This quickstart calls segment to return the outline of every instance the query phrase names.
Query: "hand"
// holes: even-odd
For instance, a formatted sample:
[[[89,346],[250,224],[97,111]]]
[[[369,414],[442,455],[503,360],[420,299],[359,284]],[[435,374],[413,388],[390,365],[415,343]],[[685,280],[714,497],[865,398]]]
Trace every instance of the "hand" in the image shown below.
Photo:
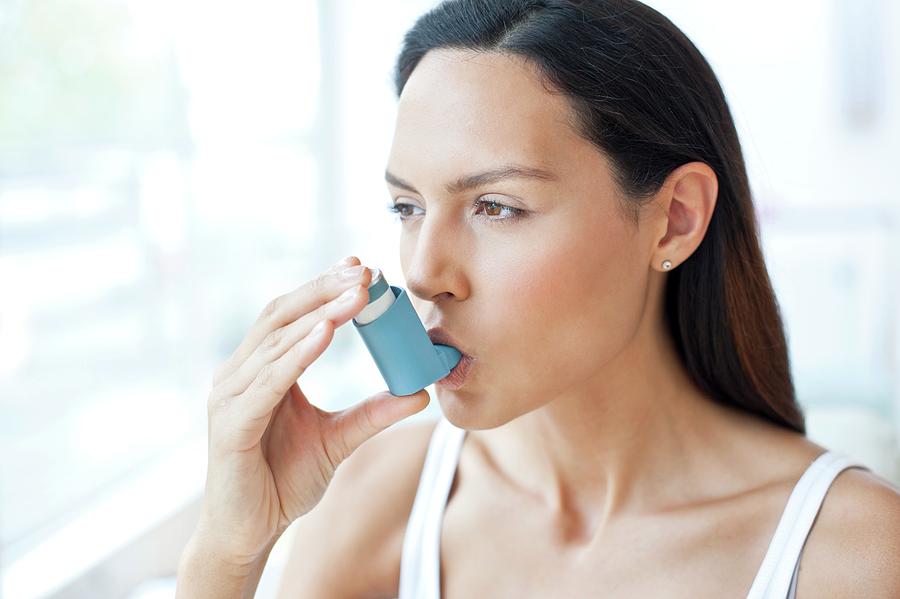
[[[339,464],[366,440],[392,424],[425,408],[430,399],[426,390],[398,398],[385,390],[343,411],[327,412],[311,404],[296,381],[332,341],[334,330],[358,314],[367,303],[372,271],[365,269],[350,278],[340,278],[340,269],[359,265],[359,260],[352,256],[293,291],[269,303],[232,356],[217,369],[208,401],[209,450],[207,479],[202,514],[195,536],[204,547],[214,548],[221,559],[238,567],[254,564],[294,520],[311,510],[321,499]]]

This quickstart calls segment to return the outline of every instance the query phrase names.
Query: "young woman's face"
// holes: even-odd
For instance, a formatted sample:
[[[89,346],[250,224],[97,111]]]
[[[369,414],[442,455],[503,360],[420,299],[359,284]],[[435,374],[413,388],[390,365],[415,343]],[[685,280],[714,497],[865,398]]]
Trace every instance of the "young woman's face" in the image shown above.
[[[427,327],[443,326],[475,360],[464,385],[456,390],[435,386],[443,413],[456,425],[471,429],[494,428],[556,399],[599,390],[609,365],[634,336],[647,301],[652,244],[649,235],[622,218],[616,210],[616,192],[607,161],[594,146],[576,134],[571,127],[572,113],[564,97],[545,90],[534,69],[517,57],[496,53],[478,55],[457,50],[430,51],[413,71],[400,98],[395,133],[387,167],[390,195],[401,208],[400,260],[414,307]],[[538,177],[512,176],[470,188],[447,189],[459,179],[512,165],[547,173]]]

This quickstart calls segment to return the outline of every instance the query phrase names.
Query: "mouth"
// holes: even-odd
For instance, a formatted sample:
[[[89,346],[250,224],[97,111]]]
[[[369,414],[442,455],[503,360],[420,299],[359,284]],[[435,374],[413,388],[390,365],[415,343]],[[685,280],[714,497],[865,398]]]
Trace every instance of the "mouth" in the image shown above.
[[[454,368],[443,378],[437,381],[436,384],[452,389],[458,389],[462,387],[464,383],[473,360],[472,358],[464,354]]]
[[[458,350],[462,355],[458,363],[453,367],[448,375],[435,383],[451,389],[459,389],[464,383],[470,367],[475,359],[463,349],[446,330],[440,327],[434,327],[427,330],[428,338],[435,344],[451,346]]]
[[[432,343],[451,346],[460,351],[465,356],[471,356],[443,327],[433,327],[427,330],[427,334]]]

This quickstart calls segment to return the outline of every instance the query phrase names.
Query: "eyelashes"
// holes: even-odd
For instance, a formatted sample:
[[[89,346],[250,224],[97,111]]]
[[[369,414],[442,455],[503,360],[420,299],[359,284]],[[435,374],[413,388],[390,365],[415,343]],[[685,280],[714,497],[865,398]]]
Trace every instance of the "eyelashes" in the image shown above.
[[[505,211],[509,216],[498,218],[492,218],[488,216],[487,220],[492,223],[505,223],[521,219],[525,217],[527,211],[522,209],[510,206],[494,201],[477,198],[473,201],[472,207],[477,209],[484,206]],[[388,203],[386,207],[388,211],[397,215],[399,221],[407,221],[412,216],[404,211],[408,208],[413,209],[418,207],[413,205],[404,203]]]

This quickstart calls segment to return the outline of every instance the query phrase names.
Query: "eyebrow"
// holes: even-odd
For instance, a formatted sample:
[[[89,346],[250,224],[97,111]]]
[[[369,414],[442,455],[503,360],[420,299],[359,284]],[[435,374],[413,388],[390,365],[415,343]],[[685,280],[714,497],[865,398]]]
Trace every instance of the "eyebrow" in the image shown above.
[[[445,185],[445,190],[450,194],[456,194],[488,184],[511,178],[523,178],[547,181],[558,181],[558,176],[544,169],[514,164],[507,164],[496,168],[476,174],[464,176]],[[384,179],[393,186],[415,193],[419,193],[412,185],[386,170]]]

